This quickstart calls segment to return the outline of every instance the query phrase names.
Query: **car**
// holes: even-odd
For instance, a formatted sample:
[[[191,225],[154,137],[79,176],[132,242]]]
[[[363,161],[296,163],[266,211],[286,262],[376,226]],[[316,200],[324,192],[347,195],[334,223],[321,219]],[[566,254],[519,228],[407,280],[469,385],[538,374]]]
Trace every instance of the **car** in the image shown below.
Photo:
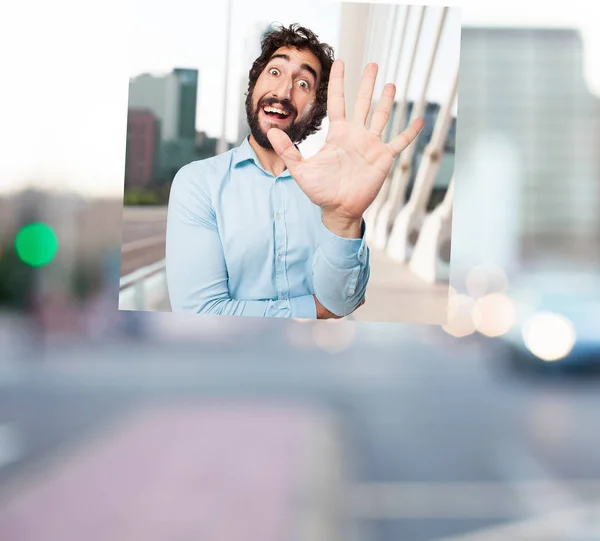
[[[495,339],[495,358],[512,372],[533,373],[600,372],[600,276],[597,270],[588,271],[530,272],[513,277],[506,295],[514,302],[515,312],[514,322],[508,331]]]

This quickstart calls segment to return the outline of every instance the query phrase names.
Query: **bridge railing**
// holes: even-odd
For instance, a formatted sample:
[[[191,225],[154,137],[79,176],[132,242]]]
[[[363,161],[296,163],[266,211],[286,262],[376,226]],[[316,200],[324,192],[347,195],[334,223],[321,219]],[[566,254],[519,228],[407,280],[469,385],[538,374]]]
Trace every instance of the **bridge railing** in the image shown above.
[[[159,309],[160,306],[165,303],[168,296],[166,280],[165,259],[139,269],[125,276],[121,277],[120,281],[119,302],[119,309],[124,310],[132,310],[153,311]]]

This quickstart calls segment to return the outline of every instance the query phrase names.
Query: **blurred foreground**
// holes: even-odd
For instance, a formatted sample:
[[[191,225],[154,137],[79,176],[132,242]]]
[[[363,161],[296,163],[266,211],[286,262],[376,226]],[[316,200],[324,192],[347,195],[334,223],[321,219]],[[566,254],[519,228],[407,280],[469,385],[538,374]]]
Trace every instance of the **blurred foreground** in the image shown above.
[[[600,377],[569,375],[529,381],[510,372],[481,335],[457,340],[437,327],[341,322],[250,321],[229,327],[216,323],[168,314],[135,314],[149,333],[137,341],[114,337],[99,343],[57,343],[36,350],[35,341],[19,344],[0,364],[0,538],[17,541],[166,539],[281,540],[285,539],[436,540],[598,540],[600,536],[600,436],[597,430],[600,407]]]

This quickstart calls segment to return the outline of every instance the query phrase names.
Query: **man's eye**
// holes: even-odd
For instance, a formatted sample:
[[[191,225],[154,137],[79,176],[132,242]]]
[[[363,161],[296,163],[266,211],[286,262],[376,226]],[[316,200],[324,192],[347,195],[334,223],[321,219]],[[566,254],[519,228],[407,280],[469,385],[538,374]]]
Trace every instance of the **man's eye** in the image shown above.
[[[280,71],[275,68],[271,68],[269,71],[270,74],[273,75],[278,75]]]
[[[304,87],[305,89],[309,89],[310,87],[309,83],[307,81],[303,80],[301,80],[300,82],[299,80],[299,85]]]

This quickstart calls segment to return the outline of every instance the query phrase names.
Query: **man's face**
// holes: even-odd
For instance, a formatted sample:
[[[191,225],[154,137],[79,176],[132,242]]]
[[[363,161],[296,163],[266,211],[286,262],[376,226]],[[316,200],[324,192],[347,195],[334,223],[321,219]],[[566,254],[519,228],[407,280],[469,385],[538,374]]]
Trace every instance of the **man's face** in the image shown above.
[[[292,47],[280,47],[273,55],[258,78],[252,91],[246,99],[246,109],[249,127],[254,138],[261,147],[272,150],[272,146],[266,136],[268,130],[274,127],[283,130],[295,144],[305,139],[308,126],[312,120],[321,71],[320,62],[314,54],[305,49],[298,50]]]

